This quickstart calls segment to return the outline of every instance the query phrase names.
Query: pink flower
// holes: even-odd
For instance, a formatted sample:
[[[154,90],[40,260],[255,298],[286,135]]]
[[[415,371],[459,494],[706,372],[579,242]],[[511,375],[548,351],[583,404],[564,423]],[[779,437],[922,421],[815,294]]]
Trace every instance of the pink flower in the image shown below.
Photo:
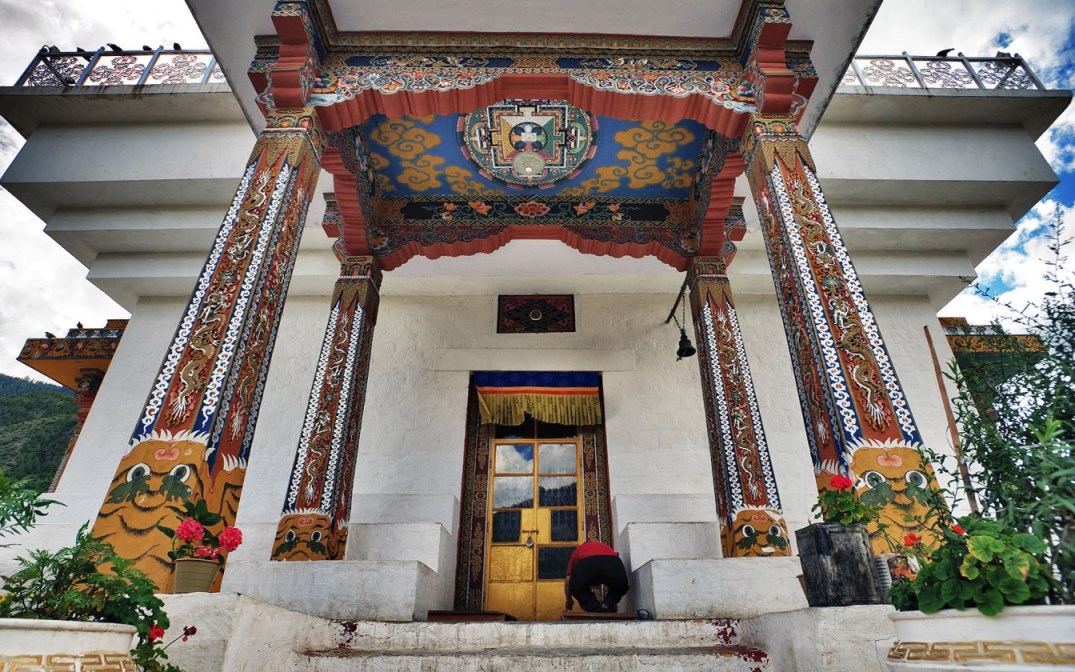
[[[846,476],[842,475],[835,475],[830,478],[829,485],[831,487],[838,490],[844,490],[851,489],[854,485],[852,480]]]
[[[229,552],[234,551],[242,542],[242,533],[238,528],[225,526],[218,536],[218,540],[222,548]]]
[[[189,542],[202,539],[204,533],[204,529],[202,525],[193,519],[186,519],[176,528],[176,535],[184,541]]]
[[[205,559],[218,559],[220,549],[203,545],[195,549],[194,553],[195,557]]]
[[[163,638],[165,634],[165,630],[154,623],[151,627],[149,635],[150,640],[158,640]]]

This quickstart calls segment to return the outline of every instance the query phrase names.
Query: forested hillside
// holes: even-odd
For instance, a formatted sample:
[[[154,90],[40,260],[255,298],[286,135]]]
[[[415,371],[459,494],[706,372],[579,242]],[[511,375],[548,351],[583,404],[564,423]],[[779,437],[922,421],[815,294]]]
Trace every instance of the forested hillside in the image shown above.
[[[29,477],[31,486],[42,491],[48,488],[69,441],[76,422],[76,409],[71,392],[61,387],[0,374],[0,470],[14,479]]]

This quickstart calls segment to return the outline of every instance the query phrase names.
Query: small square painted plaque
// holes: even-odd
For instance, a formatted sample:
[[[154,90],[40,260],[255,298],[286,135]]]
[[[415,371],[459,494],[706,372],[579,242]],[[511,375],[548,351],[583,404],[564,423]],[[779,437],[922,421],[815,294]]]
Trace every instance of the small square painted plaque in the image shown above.
[[[497,333],[558,333],[575,331],[574,299],[573,295],[499,295],[498,303]]]

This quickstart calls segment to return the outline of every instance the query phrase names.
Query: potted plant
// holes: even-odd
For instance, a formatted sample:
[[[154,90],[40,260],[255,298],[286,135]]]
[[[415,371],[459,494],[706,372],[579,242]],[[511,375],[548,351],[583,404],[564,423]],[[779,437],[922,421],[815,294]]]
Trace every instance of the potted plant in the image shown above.
[[[165,662],[167,656],[159,641],[169,623],[161,600],[155,595],[156,585],[129,561],[118,556],[109,544],[93,537],[85,524],[77,534],[74,545],[54,551],[36,550],[16,559],[20,569],[10,576],[1,577],[3,594],[0,598],[0,659],[17,655],[25,670],[48,669],[53,659],[69,666],[74,657],[86,669],[94,663],[103,664],[106,655],[128,670],[135,665],[148,672],[182,672],[178,668]],[[29,528],[51,503],[0,473],[0,537]]]
[[[158,529],[172,539],[173,547],[169,554],[175,570],[173,593],[180,593],[209,591],[226,558],[226,554],[235,550],[242,542],[242,532],[236,527],[224,526],[217,534],[211,530],[220,525],[223,519],[219,514],[210,512],[204,500],[193,501],[187,500],[182,507],[175,509],[182,519],[175,529],[157,525]]]
[[[934,508],[936,543],[928,546],[915,539],[904,540],[909,549],[918,553],[925,564],[913,581],[894,584],[889,594],[899,612],[893,615],[898,638],[884,661],[889,670],[946,670],[973,664],[976,669],[1075,669],[1075,511],[1075,287],[1062,262],[1060,235],[1054,231],[1050,245],[1056,255],[1046,279],[1056,287],[1041,303],[1017,314],[1016,320],[1036,338],[1009,335],[996,324],[990,332],[967,330],[968,350],[988,339],[990,357],[966,358],[949,374],[960,390],[953,403],[961,430],[959,460],[929,454],[947,484],[946,492],[954,504],[964,496],[975,515],[953,519],[940,501]]]
[[[852,479],[844,475],[833,475],[829,481],[829,488],[822,491],[812,510],[821,515],[823,521],[795,531],[803,572],[803,580],[810,606],[843,606],[857,604],[879,604],[884,602],[866,525],[876,520],[879,514],[879,507],[865,504],[856,496]]]

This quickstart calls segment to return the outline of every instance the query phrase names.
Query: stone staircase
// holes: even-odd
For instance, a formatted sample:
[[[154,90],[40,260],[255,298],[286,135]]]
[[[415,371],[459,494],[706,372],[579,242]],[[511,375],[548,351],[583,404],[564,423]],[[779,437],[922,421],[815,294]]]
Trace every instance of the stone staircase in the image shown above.
[[[766,652],[741,644],[737,621],[724,619],[707,621],[666,621],[475,623],[436,623],[428,622],[394,623],[337,621],[335,646],[291,654],[290,672],[331,672],[416,670],[441,672],[546,671],[614,671],[656,670],[752,672],[771,669]]]

